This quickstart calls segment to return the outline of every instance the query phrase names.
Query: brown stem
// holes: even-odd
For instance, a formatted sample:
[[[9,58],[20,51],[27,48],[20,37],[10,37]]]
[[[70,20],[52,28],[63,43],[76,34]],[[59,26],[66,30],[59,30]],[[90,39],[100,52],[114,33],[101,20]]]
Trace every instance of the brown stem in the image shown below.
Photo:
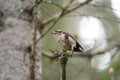
[[[62,80],[66,80],[66,65],[61,65],[62,71]]]
[[[36,43],[35,45],[36,41],[37,29],[36,25],[37,19],[36,15],[35,17],[34,15],[34,21],[33,25],[34,29],[33,40],[32,47],[32,51],[30,55],[30,69],[29,67],[30,71],[30,80],[35,80],[35,65],[36,59],[35,61],[36,51]]]
[[[61,68],[62,72],[61,70],[62,74],[62,80],[66,80],[66,66],[68,58],[67,58],[66,54],[61,54],[60,58]]]

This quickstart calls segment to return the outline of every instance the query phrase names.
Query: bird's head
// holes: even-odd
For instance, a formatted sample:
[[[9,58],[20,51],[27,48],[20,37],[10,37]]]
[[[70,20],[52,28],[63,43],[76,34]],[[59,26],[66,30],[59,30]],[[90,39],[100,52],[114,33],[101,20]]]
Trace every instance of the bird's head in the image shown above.
[[[56,30],[51,33],[54,35],[60,35],[64,32],[61,30]]]
[[[53,36],[54,36],[58,43],[62,44],[62,43],[65,38],[64,36],[66,35],[62,33],[64,32],[61,30],[56,30],[52,32]]]

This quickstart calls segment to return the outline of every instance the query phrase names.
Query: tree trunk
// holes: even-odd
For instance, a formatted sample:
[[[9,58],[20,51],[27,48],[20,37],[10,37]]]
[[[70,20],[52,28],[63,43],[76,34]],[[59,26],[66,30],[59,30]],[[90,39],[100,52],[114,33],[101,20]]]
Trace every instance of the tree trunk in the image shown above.
[[[23,2],[20,2],[24,0],[0,0],[0,11],[2,11],[4,15],[2,20],[1,18],[0,21],[1,19],[4,23],[4,27],[2,24],[2,30],[0,27],[0,67],[0,80],[29,80],[30,74],[29,65],[30,67],[30,61],[29,56],[30,54],[29,49],[30,51],[29,47],[32,43],[33,33],[33,31],[28,22],[21,20],[17,18],[20,14],[20,6],[23,7],[23,3],[24,3],[24,6],[31,4],[30,0],[26,0]],[[36,80],[40,80],[42,79],[41,74],[42,74],[41,57],[40,51],[38,52],[35,58],[35,77]]]

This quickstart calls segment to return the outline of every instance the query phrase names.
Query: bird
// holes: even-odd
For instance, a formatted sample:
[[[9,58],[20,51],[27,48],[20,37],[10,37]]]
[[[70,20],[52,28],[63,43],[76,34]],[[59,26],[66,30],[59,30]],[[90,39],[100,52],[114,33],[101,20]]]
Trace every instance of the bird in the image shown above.
[[[63,47],[63,46],[66,47],[67,50],[71,51],[71,54],[73,54],[73,52],[83,52],[84,49],[83,48],[75,38],[70,34],[61,30],[56,30],[52,32],[53,35],[59,44]],[[66,42],[65,43],[65,41],[66,41]]]

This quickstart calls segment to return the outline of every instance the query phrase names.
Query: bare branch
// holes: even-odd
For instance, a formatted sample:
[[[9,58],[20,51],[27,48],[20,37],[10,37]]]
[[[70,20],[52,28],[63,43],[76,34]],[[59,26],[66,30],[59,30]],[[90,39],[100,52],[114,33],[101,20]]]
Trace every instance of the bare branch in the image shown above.
[[[64,8],[60,5],[52,1],[45,1],[47,0],[43,1],[45,3],[57,6],[59,8],[62,10],[64,10]]]
[[[67,16],[69,17],[73,17],[78,16],[76,17],[81,16],[90,16],[100,19],[108,20],[108,21],[120,23],[120,21],[116,20],[110,19],[103,17],[92,15],[90,15],[83,13],[76,12],[74,12],[78,14],[72,15],[74,14]]]
[[[33,28],[34,28],[33,40],[32,47],[32,51],[29,58],[30,58],[30,69],[29,67],[30,73],[30,80],[35,80],[35,65],[36,59],[35,61],[36,51],[36,43],[35,45],[36,41],[37,29],[37,24],[36,26],[37,22],[37,18],[38,17],[34,16]]]
[[[69,4],[64,8],[67,10],[73,2],[75,0],[70,0]]]
[[[50,17],[50,16],[46,9],[43,9],[45,8],[40,6],[41,11],[42,11],[48,16],[46,17]]]
[[[74,11],[87,4],[91,2],[93,0],[87,0],[84,2],[79,4],[74,7],[72,7],[72,8],[68,10],[64,13],[65,15]]]
[[[42,55],[46,57],[51,59],[52,60],[57,59],[60,55],[59,54],[55,54],[46,52],[42,52]]]
[[[119,48],[116,50],[120,49],[120,44],[116,43],[118,42],[111,44],[111,45],[103,50],[102,50],[98,52],[94,52],[94,53],[90,51],[92,50],[88,51],[79,53],[75,53],[71,56],[74,57],[80,57],[89,58],[93,58],[93,57],[98,55],[105,54],[105,53],[110,51],[115,48]],[[59,54],[55,54],[46,52],[42,52],[42,55],[49,58],[55,60],[53,59],[57,59],[60,55]],[[69,56],[68,54],[67,56],[71,58],[70,54]]]
[[[98,7],[106,8],[112,10],[120,11],[120,10],[112,8],[113,7],[102,6],[104,5],[100,6],[102,5],[90,4],[88,4],[89,6]]]

